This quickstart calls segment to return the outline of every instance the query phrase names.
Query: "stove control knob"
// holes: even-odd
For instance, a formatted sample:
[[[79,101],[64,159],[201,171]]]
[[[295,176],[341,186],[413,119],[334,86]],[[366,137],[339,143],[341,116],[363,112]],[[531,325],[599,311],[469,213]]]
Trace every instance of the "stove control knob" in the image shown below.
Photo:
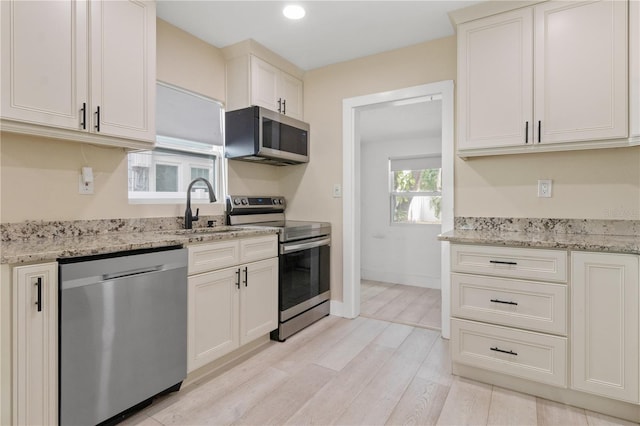
[[[242,199],[241,201],[242,205],[246,205],[248,204],[248,200],[246,199]]]
[[[239,198],[235,198],[233,201],[233,202],[235,205],[239,205],[240,204],[240,200]]]
[[[279,202],[280,205],[283,205],[284,204],[284,200],[282,199],[280,199]]]
[[[272,202],[273,205],[277,205],[278,203],[278,199],[273,199]]]

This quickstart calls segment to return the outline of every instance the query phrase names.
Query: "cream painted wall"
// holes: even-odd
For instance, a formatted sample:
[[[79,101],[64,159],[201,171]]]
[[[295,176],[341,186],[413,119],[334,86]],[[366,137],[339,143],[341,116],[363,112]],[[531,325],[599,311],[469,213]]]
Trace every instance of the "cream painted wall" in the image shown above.
[[[331,264],[332,300],[342,301],[342,199],[332,197],[333,184],[342,182],[342,100],[347,98],[445,80],[455,79],[456,44],[454,36],[313,70],[307,72],[304,79],[305,119],[311,126],[311,139],[310,164],[280,168],[283,195],[290,201],[288,209],[288,219],[328,221],[332,223],[332,260]]]
[[[619,219],[640,220],[640,147],[549,153],[511,155],[476,158],[465,161],[457,159],[455,166],[455,216],[483,216],[537,218]],[[537,198],[537,183],[537,179],[553,179],[552,198]]]
[[[66,141],[2,133],[0,137],[0,192],[1,196],[0,221],[4,223],[32,220],[63,220],[181,216],[184,211],[184,205],[129,205],[127,198],[127,159],[125,150],[116,148],[106,148]],[[157,79],[224,101],[226,97],[225,90],[225,63],[222,51],[161,20],[157,20]],[[231,190],[249,194],[262,193],[280,195],[279,174],[277,170],[263,166],[252,168],[238,162],[229,162],[229,186]],[[94,168],[95,193],[91,195],[78,195],[78,175],[81,167],[87,165]],[[198,205],[204,215],[223,214],[223,205]]]

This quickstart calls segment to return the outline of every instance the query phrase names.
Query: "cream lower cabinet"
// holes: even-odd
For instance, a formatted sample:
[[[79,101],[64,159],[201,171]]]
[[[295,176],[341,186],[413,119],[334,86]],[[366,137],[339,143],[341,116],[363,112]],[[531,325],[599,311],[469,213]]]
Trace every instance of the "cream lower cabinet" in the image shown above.
[[[639,342],[640,338],[639,319],[639,256],[618,254],[582,252],[572,252],[571,310],[572,314],[571,349],[571,388],[578,390],[628,402],[639,403]]]
[[[278,275],[277,236],[271,236],[222,241],[215,243],[190,246],[189,251],[188,306],[188,371],[191,372],[276,329],[278,325]]]
[[[52,425],[58,423],[58,290],[57,281],[58,271],[57,262],[37,265],[14,267],[13,272],[13,351],[12,355],[13,373],[13,408],[12,425]]]
[[[567,328],[568,307],[567,298],[567,255],[566,251],[451,244],[451,313],[451,346],[452,360],[457,363],[558,387],[567,387],[567,363],[568,349]]]

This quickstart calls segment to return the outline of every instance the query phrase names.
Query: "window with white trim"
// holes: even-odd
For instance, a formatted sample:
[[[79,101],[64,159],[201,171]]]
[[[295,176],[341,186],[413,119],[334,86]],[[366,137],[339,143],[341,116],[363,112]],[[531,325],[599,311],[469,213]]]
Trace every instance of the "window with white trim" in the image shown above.
[[[418,156],[416,157],[390,158],[389,163],[390,195],[390,206],[391,224],[441,224],[442,187],[441,180],[441,156]]]
[[[129,201],[133,203],[184,203],[186,199],[186,190],[191,181],[199,177],[207,179],[212,185],[218,202],[223,202],[225,197],[225,165],[223,143],[224,111],[222,104],[210,98],[158,81],[156,97],[156,148],[152,150],[132,152],[128,154],[128,187]],[[193,202],[209,202],[208,188],[203,182],[196,182],[191,189],[191,198]]]

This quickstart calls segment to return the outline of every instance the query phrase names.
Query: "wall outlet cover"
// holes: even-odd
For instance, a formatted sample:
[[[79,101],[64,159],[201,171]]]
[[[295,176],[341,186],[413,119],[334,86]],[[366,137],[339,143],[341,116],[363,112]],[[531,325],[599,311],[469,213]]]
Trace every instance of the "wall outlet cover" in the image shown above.
[[[538,197],[541,198],[551,198],[552,196],[552,180],[538,180]]]
[[[333,187],[333,196],[334,198],[338,198],[342,197],[342,189],[341,184],[334,184]]]

